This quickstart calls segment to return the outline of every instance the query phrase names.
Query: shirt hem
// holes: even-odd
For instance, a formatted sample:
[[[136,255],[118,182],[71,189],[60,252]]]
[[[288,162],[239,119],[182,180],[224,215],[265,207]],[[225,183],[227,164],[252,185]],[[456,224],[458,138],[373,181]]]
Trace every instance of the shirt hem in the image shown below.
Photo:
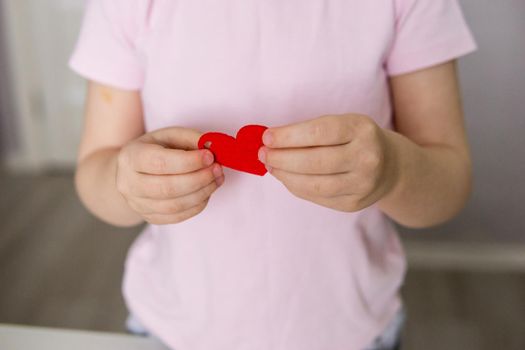
[[[121,75],[113,73],[103,72],[88,63],[87,63],[76,56],[73,56],[69,61],[68,65],[70,69],[86,79],[95,81],[107,85],[115,87],[120,89],[133,91],[142,89],[142,84],[140,79],[132,79],[126,78]]]
[[[470,40],[466,40],[451,46],[450,42],[444,41],[439,44],[432,46],[413,52],[411,52],[401,55],[388,65],[386,70],[388,76],[393,76],[405,74],[427,68],[456,59],[476,51],[478,47],[474,41]],[[419,56],[420,58],[415,61],[414,56]]]

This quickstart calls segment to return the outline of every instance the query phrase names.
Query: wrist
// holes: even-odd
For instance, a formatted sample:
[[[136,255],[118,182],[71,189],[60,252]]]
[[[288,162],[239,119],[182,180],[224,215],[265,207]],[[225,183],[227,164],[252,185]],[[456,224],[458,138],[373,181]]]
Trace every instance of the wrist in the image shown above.
[[[78,195],[85,208],[102,221],[115,226],[126,227],[138,225],[143,221],[141,217],[130,208],[126,200],[116,188],[116,178],[118,149],[103,149],[95,152],[85,157],[79,162],[75,175],[75,184]]]
[[[402,192],[403,182],[404,177],[403,172],[406,167],[403,160],[402,141],[399,134],[391,130],[386,129],[382,129],[383,131],[385,146],[385,163],[382,181],[383,187],[381,196],[379,202],[387,200],[392,197],[396,197],[396,194]]]
[[[109,222],[111,225],[126,227],[139,225],[145,221],[136,211],[132,209],[124,195],[119,191],[117,186],[118,166],[120,151],[120,149],[114,152],[108,159],[108,166],[110,170],[111,178],[111,186],[114,192],[118,197],[117,201],[122,211],[119,218],[115,221]]]

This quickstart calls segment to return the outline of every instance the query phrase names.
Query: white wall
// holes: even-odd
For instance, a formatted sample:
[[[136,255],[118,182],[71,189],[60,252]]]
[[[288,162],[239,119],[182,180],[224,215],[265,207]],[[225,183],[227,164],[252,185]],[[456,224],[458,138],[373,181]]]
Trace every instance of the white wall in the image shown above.
[[[518,242],[525,242],[525,1],[521,0],[494,1],[490,0],[462,0],[465,16],[470,24],[479,45],[479,51],[461,60],[460,69],[468,131],[474,159],[475,185],[473,196],[466,210],[452,222],[441,227],[416,233],[406,229],[412,237],[416,236],[422,239],[433,239],[437,238],[454,241],[472,241],[476,240]]]
[[[74,164],[82,121],[82,107],[85,90],[85,82],[70,72],[67,66],[67,62],[78,34],[84,1],[80,0],[5,0],[1,3],[3,11],[2,21],[7,39],[9,70],[13,79],[10,83],[17,109],[18,148],[9,152],[7,161],[10,167],[16,169],[31,169],[35,170],[50,167],[70,167]],[[7,130],[9,134],[13,131]]]
[[[441,227],[409,234],[423,239],[439,237],[446,240],[474,240],[525,241],[525,107],[525,0],[461,0],[466,17],[480,46],[480,51],[459,61],[468,131],[474,156],[475,190],[467,209],[454,221]],[[66,65],[68,56],[78,33],[83,0],[3,0],[2,4],[8,9],[11,44],[18,54],[11,58],[16,64],[12,71],[18,76],[15,87],[21,108],[19,120],[22,128],[21,143],[22,156],[16,159],[42,165],[72,163],[77,143],[81,120],[81,107],[84,88],[82,80],[69,72]]]
[[[7,62],[7,43],[6,41],[5,22],[0,20],[0,157],[3,158],[8,153],[16,151],[18,141],[15,117],[14,106],[11,102],[13,97],[10,89],[9,88],[11,78],[9,74],[9,68]],[[3,9],[0,2],[0,19],[3,18]]]

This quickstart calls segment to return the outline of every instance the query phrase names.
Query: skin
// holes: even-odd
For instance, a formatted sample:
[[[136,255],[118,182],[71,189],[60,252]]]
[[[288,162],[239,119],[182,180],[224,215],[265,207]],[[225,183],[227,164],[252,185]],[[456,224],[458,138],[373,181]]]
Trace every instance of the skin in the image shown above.
[[[471,159],[465,132],[455,61],[389,78],[395,114],[395,131],[382,129],[368,116],[351,114],[327,115],[297,123],[269,128],[263,136],[264,145],[258,154],[274,177],[285,185],[292,195],[335,210],[353,213],[374,204],[394,220],[405,226],[419,228],[439,224],[456,215],[464,206],[471,189]],[[219,164],[204,161],[206,156],[214,158],[210,151],[196,149],[200,131],[175,127],[144,133],[140,92],[119,90],[90,81],[86,106],[84,135],[80,147],[75,182],[81,200],[100,219],[117,226],[132,226],[145,221],[156,224],[173,224],[189,219],[204,210],[210,198],[225,179]]]
[[[173,224],[189,219],[204,210],[212,193],[224,182],[222,167],[214,161],[212,152],[205,150],[198,150],[197,143],[202,133],[192,129],[173,127],[145,133],[144,129],[140,94],[136,91],[126,91],[90,82],[86,101],[85,122],[82,140],[79,149],[77,169],[75,175],[76,189],[82,201],[91,212],[105,222],[118,226],[133,226],[145,221],[154,224]]]
[[[436,225],[448,220],[463,208],[470,192],[471,184],[471,159],[465,132],[455,62],[450,62],[433,68],[391,78],[391,82],[395,111],[396,131],[382,129],[370,117],[352,114],[323,116],[302,122],[268,129],[263,135],[264,146],[259,151],[259,158],[273,175],[287,187],[289,191],[298,197],[339,211],[354,212],[375,204],[392,219],[407,227],[420,228]]]

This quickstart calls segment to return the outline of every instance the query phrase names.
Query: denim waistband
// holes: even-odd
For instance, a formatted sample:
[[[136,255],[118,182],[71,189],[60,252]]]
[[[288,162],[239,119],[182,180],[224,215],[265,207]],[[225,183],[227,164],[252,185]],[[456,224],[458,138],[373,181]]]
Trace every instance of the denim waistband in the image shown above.
[[[396,314],[381,334],[374,339],[373,343],[364,350],[395,350],[399,343],[406,316],[403,307]],[[129,315],[126,321],[126,327],[128,331],[134,334],[146,336],[152,336],[149,332],[132,313]]]

